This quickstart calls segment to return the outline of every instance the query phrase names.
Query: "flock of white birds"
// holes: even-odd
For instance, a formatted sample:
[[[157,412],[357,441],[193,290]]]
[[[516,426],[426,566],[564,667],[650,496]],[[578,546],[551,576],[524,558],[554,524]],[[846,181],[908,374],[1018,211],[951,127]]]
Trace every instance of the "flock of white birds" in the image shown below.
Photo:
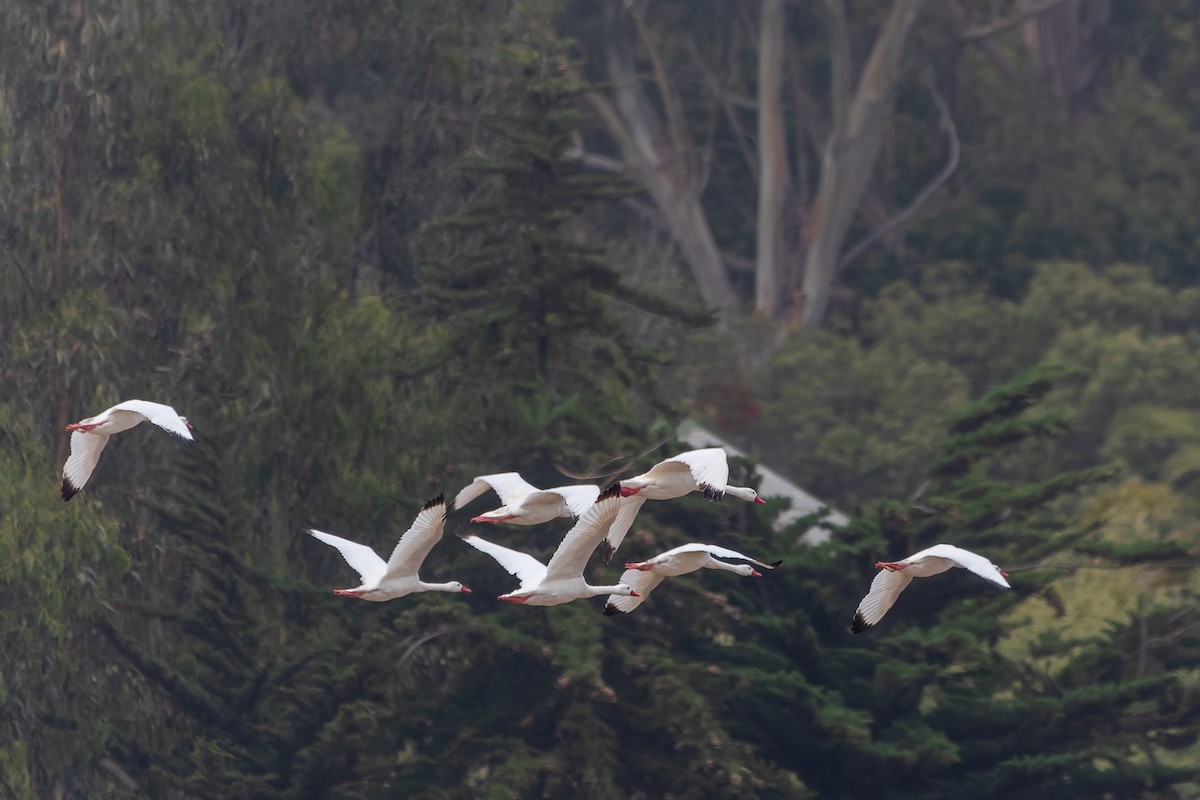
[[[765,563],[726,547],[691,542],[644,561],[627,563],[619,584],[600,586],[589,585],[582,574],[593,552],[599,549],[604,563],[609,563],[645,501],[677,499],[697,490],[716,501],[728,494],[759,505],[765,502],[753,488],[729,486],[726,452],[718,447],[689,451],[660,462],[645,473],[618,482],[603,490],[596,485],[579,485],[540,490],[513,472],[478,476],[448,504],[441,496],[426,503],[385,562],[372,548],[316,529],[307,532],[335,548],[360,576],[360,586],[334,590],[334,594],[380,602],[423,591],[470,592],[461,582],[428,583],[418,578],[421,565],[442,536],[449,512],[463,507],[490,490],[498,495],[503,505],[471,519],[477,523],[539,525],[564,516],[577,519],[546,565],[528,554],[470,535],[459,535],[465,543],[490,556],[521,583],[519,587],[497,599],[519,605],[552,606],[583,598],[608,595],[604,614],[630,613],[667,577],[679,576],[707,567],[746,576],[762,577],[752,564],[771,571],[782,562]],[[110,436],[130,429],[147,420],[184,440],[193,441],[190,422],[168,405],[131,399],[69,426],[72,450],[63,468],[62,497],[68,501],[85,487]],[[960,566],[1000,587],[1009,588],[1006,573],[982,555],[947,544],[939,544],[896,562],[876,562],[879,572],[856,610],[850,629],[855,634],[880,622],[913,577],[929,577]]]

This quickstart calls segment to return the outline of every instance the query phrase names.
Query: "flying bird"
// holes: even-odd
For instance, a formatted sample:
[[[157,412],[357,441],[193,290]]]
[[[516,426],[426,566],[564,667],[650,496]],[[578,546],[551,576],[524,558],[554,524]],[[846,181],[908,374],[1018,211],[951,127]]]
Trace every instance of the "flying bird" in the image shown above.
[[[869,591],[858,606],[850,629],[851,633],[858,633],[878,623],[893,605],[899,595],[909,584],[913,578],[929,577],[960,567],[1004,588],[1011,588],[1006,579],[1009,575],[982,555],[951,545],[937,544],[897,562],[877,562],[875,566],[881,570],[873,580]]]
[[[605,595],[634,596],[634,590],[628,585],[593,586],[588,584],[582,574],[588,560],[615,517],[621,502],[618,487],[614,485],[601,494],[594,504],[583,514],[564,538],[546,566],[531,555],[494,544],[473,535],[460,535],[464,542],[495,559],[504,569],[519,579],[520,589],[498,597],[501,601],[534,606],[554,606],[577,599]]]
[[[461,508],[492,488],[503,504],[498,508],[472,518],[471,522],[494,523],[506,522],[519,525],[538,525],[560,517],[579,517],[595,502],[600,492],[599,486],[590,485],[565,486],[542,490],[528,483],[516,472],[478,476],[459,492],[454,502],[455,508]]]
[[[633,562],[625,564],[626,570],[621,577],[621,583],[629,585],[637,594],[625,597],[615,595],[609,598],[604,610],[605,616],[631,612],[643,603],[646,598],[665,578],[679,576],[705,568],[724,570],[743,576],[763,577],[749,564],[732,564],[720,558],[740,559],[767,569],[774,569],[782,562],[764,563],[733,550],[714,545],[695,543],[690,543],[672,549],[643,562]]]
[[[65,430],[71,432],[71,453],[64,466],[61,490],[63,500],[67,501],[83,489],[95,469],[97,462],[111,435],[128,430],[147,420],[176,436],[188,441],[194,441],[191,431],[192,426],[186,417],[180,416],[171,406],[142,400],[130,400],[117,404],[98,415],[67,426]]]
[[[766,504],[754,489],[727,485],[729,472],[726,453],[721,447],[715,447],[684,452],[657,464],[645,473],[619,482],[622,498],[622,506],[601,547],[604,561],[608,563],[626,535],[644,502],[648,500],[668,500],[682,497],[694,491],[702,491],[709,500],[720,501],[727,493],[748,502]]]
[[[418,571],[434,545],[442,538],[445,520],[453,505],[447,505],[441,495],[425,504],[410,527],[400,539],[386,563],[370,547],[327,533],[310,529],[308,533],[338,550],[346,561],[360,576],[362,583],[357,588],[333,590],[335,595],[355,597],[374,602],[381,602],[424,591],[471,592],[469,588],[456,581],[445,583],[427,583],[419,579]]]

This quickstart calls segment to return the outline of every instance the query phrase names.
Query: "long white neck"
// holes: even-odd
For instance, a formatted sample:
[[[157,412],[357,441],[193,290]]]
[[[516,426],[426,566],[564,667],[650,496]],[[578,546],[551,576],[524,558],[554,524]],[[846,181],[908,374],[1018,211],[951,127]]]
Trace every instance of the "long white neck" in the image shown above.
[[[462,585],[456,582],[438,583],[428,583],[419,581],[422,591],[435,591],[456,593],[462,591]]]
[[[596,596],[616,594],[621,595],[628,596],[628,587],[620,585],[602,586],[593,586],[589,585],[586,587],[588,594],[586,595],[592,597]]]
[[[720,560],[715,558],[710,555],[708,561],[704,566],[710,568],[722,570],[745,576],[750,574],[751,568],[744,564],[736,564]]]

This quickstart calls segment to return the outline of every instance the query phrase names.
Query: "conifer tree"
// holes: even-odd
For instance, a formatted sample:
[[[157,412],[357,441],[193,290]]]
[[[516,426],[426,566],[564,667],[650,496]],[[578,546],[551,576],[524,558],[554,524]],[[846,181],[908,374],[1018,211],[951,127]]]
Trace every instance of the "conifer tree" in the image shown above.
[[[635,339],[614,315],[614,299],[693,324],[709,321],[706,311],[684,307],[642,289],[626,286],[606,250],[582,222],[603,219],[607,207],[632,192],[631,185],[606,174],[591,174],[570,154],[582,130],[581,97],[589,88],[570,59],[570,43],[553,35],[553,4],[526,2],[511,20],[479,143],[462,161],[473,197],[462,212],[428,225],[423,238],[422,290],[444,338],[439,373],[456,387],[454,403],[443,407],[444,422],[479,439],[479,449],[463,454],[465,462],[485,458],[487,463],[580,464],[581,460],[641,449],[641,419],[668,411],[653,378],[663,360]],[[502,397],[491,388],[500,384],[508,388]]]
[[[994,389],[950,423],[948,437],[922,491],[909,501],[884,503],[834,538],[819,578],[800,592],[802,611],[788,614],[804,641],[821,641],[823,653],[807,656],[797,671],[824,684],[822,708],[801,710],[788,765],[823,793],[872,794],[885,797],[987,797],[1014,792],[1031,797],[1165,796],[1188,772],[1161,755],[1195,741],[1196,725],[1183,723],[1200,700],[1175,671],[1137,677],[1130,670],[1129,654],[1119,654],[1111,644],[1123,634],[1041,643],[1037,657],[1053,653],[1068,659],[1070,665],[1055,676],[1045,673],[1034,657],[1013,661],[1000,656],[994,645],[1007,634],[1002,612],[1029,595],[1039,593],[1060,571],[1046,565],[1052,555],[1067,552],[1089,532],[1072,525],[1060,499],[1108,476],[1103,467],[1046,476],[1032,482],[1012,479],[1005,473],[1006,456],[1034,438],[1059,435],[1068,425],[1061,415],[1036,410],[1056,378],[1056,370],[1037,367]],[[898,558],[941,540],[980,551],[1012,572],[1013,591],[999,592],[957,573],[913,584],[881,624],[851,641],[841,631],[870,582],[875,560]],[[839,613],[825,616],[835,596]]]

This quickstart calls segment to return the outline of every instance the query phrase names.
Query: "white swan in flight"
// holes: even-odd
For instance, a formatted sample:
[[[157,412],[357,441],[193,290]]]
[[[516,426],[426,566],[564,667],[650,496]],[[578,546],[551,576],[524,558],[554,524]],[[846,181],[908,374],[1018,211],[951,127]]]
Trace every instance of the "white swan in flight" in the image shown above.
[[[554,606],[578,599],[609,594],[632,596],[635,591],[628,585],[593,586],[588,584],[582,574],[589,558],[615,517],[621,501],[618,488],[615,484],[601,494],[597,500],[579,519],[562,541],[546,566],[531,555],[494,544],[473,535],[459,535],[466,543],[495,559],[504,569],[519,579],[521,588],[498,598],[503,601],[534,606]]]
[[[147,420],[176,436],[188,441],[194,441],[190,422],[168,405],[142,400],[129,400],[113,406],[100,414],[67,426],[65,430],[71,432],[70,455],[64,465],[61,491],[63,500],[67,501],[83,489],[95,469],[97,462],[111,435],[128,430]]]
[[[732,486],[727,485],[729,472],[726,453],[723,448],[715,447],[684,452],[657,464],[645,473],[619,482],[623,499],[622,506],[602,545],[602,558],[608,563],[628,532],[643,503],[647,500],[668,500],[682,497],[694,491],[701,491],[711,500],[718,501],[728,494],[748,502],[766,504],[753,488]]]
[[[470,589],[456,581],[445,583],[427,583],[419,579],[418,571],[432,548],[442,537],[446,516],[452,508],[439,496],[425,504],[412,525],[402,536],[386,563],[370,547],[327,533],[310,529],[308,533],[338,550],[349,565],[360,575],[361,585],[351,589],[336,589],[333,594],[355,597],[374,602],[381,602],[420,592],[433,591],[470,593]]]
[[[472,522],[498,523],[505,522],[520,525],[539,525],[560,517],[579,517],[595,502],[601,489],[594,485],[572,485],[542,490],[528,483],[516,471],[496,474],[478,476],[455,497],[454,505],[457,509],[463,507],[490,489],[494,490],[502,502],[501,507],[472,518]]]
[[[781,562],[765,563],[730,549],[714,545],[698,543],[690,543],[669,550],[646,561],[626,563],[626,570],[621,577],[621,583],[629,585],[637,594],[626,597],[615,595],[609,598],[604,611],[605,615],[628,613],[636,609],[665,578],[679,576],[705,568],[724,570],[746,577],[762,577],[761,573],[748,564],[733,564],[719,559],[740,559],[770,570],[778,566]]]
[[[850,629],[851,633],[858,633],[878,623],[894,604],[899,595],[909,584],[913,578],[922,578],[940,574],[954,568],[963,568],[1003,588],[1011,588],[1006,579],[1008,574],[985,557],[962,548],[946,544],[937,544],[897,562],[877,562],[875,566],[881,570],[873,580],[869,591],[858,606]]]

